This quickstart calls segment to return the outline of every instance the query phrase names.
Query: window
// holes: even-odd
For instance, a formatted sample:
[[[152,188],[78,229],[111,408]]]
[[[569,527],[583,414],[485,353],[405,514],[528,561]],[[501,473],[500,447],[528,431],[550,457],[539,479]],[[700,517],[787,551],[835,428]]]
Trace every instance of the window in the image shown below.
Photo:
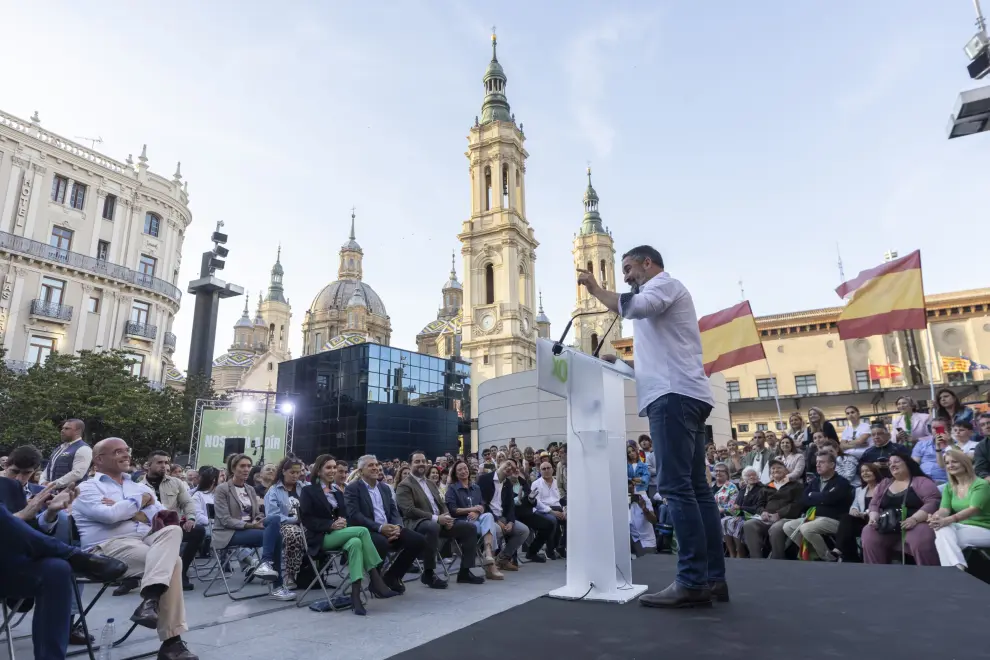
[[[749,425],[747,424],[738,424],[737,427],[739,433],[748,433],[749,431]]]
[[[144,228],[144,233],[152,236],[159,237],[161,219],[155,214],[150,212],[146,214]]]
[[[757,423],[756,426],[756,430],[759,431],[767,431],[768,429],[768,424],[766,423]]]
[[[96,257],[98,261],[108,261],[110,244],[108,241],[99,240],[98,242],[97,253]]]
[[[62,304],[65,282],[47,277],[43,277],[41,285],[41,298],[45,303],[56,304]]]
[[[84,207],[87,186],[79,182],[73,182],[72,191],[70,197],[70,205],[72,209],[82,210]]]
[[[492,206],[492,175],[490,167],[486,167],[484,172],[485,182],[485,211],[491,210]]]
[[[509,174],[508,165],[503,165],[502,172],[502,208],[509,208]]]
[[[483,364],[488,365],[489,363],[489,355],[487,354],[486,353],[483,357]]]
[[[602,287],[606,289],[608,288],[607,279],[606,263],[604,259],[600,261],[600,282]]]
[[[131,360],[129,367],[129,373],[134,376],[140,377],[142,375],[145,356],[138,354],[133,354],[127,357]]]
[[[741,398],[739,381],[726,381],[726,388],[728,393],[728,397],[730,401],[735,401]]]
[[[55,351],[55,339],[51,338],[35,336],[31,335],[28,350],[28,362],[33,365],[43,365],[51,353]]]
[[[100,298],[96,296],[91,296],[88,300],[88,312],[93,313],[99,313],[100,305]]]
[[[756,380],[757,389],[759,397],[769,397],[776,396],[777,392],[777,386],[775,377],[773,378],[761,378]]]
[[[871,381],[869,377],[869,370],[860,370],[855,372],[856,388],[857,390],[880,389],[880,380],[875,380]]]
[[[64,204],[66,192],[68,187],[68,179],[60,175],[55,175],[53,179],[51,195],[51,200],[57,203]]]
[[[591,338],[591,350],[593,354],[598,346],[598,341],[599,341],[597,333],[592,333]]]
[[[132,308],[130,320],[135,323],[146,324],[149,322],[150,314],[150,304],[142,301],[135,301]]]
[[[105,197],[102,212],[102,218],[113,222],[117,199],[115,195],[109,194]]]
[[[73,235],[73,231],[60,227],[53,227],[50,239],[50,246],[56,249],[50,253],[50,257],[63,261],[67,260],[68,254],[67,254],[71,247]]]
[[[776,429],[778,431],[786,431],[787,427],[787,426],[786,422],[779,421],[775,423]]]
[[[485,298],[486,304],[493,304],[495,300],[495,294],[494,271],[493,264],[488,263],[485,267]]]
[[[153,257],[143,254],[141,254],[139,264],[139,272],[143,275],[149,278],[153,278],[155,274],[157,259]]]
[[[272,362],[268,362],[267,365],[267,369],[269,372],[273,371],[273,364]]]
[[[817,384],[815,375],[804,375],[800,376],[796,376],[795,381],[796,393],[799,395],[806,395],[819,393],[818,392]]]

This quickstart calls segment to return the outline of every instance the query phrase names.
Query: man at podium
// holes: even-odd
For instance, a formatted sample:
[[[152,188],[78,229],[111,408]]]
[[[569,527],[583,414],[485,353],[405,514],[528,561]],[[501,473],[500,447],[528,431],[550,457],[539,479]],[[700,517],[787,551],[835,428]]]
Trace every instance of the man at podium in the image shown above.
[[[666,499],[678,543],[679,555],[675,581],[661,592],[641,595],[639,602],[645,606],[665,608],[710,607],[712,600],[728,601],[720,517],[706,478],[705,451],[705,422],[714,406],[709,383],[703,369],[701,340],[697,316],[691,295],[682,283],[665,272],[661,255],[654,247],[644,245],[632,249],[622,257],[623,278],[633,292],[620,294],[604,289],[590,272],[579,271],[578,282],[610,310],[632,321],[635,335],[634,358],[639,414],[648,417],[657,460],[658,493]],[[614,363],[616,356],[607,354],[603,359]]]

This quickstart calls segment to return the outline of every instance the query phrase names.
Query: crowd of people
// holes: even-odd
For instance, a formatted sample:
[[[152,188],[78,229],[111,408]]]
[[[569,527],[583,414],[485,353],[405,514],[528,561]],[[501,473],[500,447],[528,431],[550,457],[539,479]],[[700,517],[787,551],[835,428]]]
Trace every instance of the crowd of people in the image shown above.
[[[540,451],[510,443],[486,448],[477,456],[428,456],[421,452],[384,461],[367,454],[352,464],[325,453],[309,464],[291,455],[275,465],[258,465],[246,454],[230,455],[223,466],[184,467],[162,450],[135,462],[125,440],[110,437],[88,446],[81,420],[68,420],[61,426],[62,443],[46,462],[34,446],[18,447],[0,461],[0,523],[4,534],[1,595],[9,600],[35,599],[33,637],[36,659],[61,658],[69,645],[87,643],[77,613],[72,574],[116,584],[116,595],[139,589],[140,600],[129,620],[158,632],[163,660],[191,660],[196,657],[185,644],[185,593],[195,590],[196,562],[222,557],[222,568],[270,585],[269,598],[292,602],[316,578],[309,557],[341,552],[350,584],[349,607],[356,615],[368,614],[362,591],[381,599],[403,596],[410,574],[432,590],[504,579],[525,565],[567,557],[567,446],[554,443]],[[967,569],[967,548],[990,548],[990,412],[976,416],[947,389],[940,392],[932,415],[921,413],[910,397],[899,398],[897,418],[864,421],[856,407],[849,406],[839,434],[820,409],[791,415],[787,434],[757,431],[750,442],[707,448],[708,478],[721,518],[725,555],[732,557],[879,563],[902,561]],[[665,549],[672,543],[667,504],[658,489],[658,464],[649,435],[626,444],[630,551],[635,557]],[[458,556],[456,577],[437,564]]]

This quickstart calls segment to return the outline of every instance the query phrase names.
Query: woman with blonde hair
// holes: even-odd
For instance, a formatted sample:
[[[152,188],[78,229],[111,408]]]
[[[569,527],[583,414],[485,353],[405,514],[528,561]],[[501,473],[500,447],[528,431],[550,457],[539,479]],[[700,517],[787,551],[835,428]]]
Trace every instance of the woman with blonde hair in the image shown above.
[[[920,441],[932,439],[929,421],[930,417],[927,413],[918,412],[918,404],[914,399],[908,396],[900,396],[894,404],[900,413],[894,420],[892,426],[894,433],[894,440],[898,443],[910,448]]]
[[[945,465],[949,480],[943,491],[940,508],[929,518],[929,525],[935,532],[935,543],[941,565],[967,570],[967,563],[962,550],[969,547],[990,548],[990,483],[976,476],[972,461],[967,454],[953,447],[945,452]]]
[[[817,407],[810,407],[808,413],[808,423],[807,442],[809,443],[813,440],[813,436],[816,431],[822,431],[826,438],[839,442],[839,437],[832,423],[826,420],[825,414],[823,410]]]
[[[787,469],[787,481],[800,482],[804,481],[806,458],[802,453],[797,450],[794,440],[788,435],[783,435],[778,444],[778,458],[783,462]]]

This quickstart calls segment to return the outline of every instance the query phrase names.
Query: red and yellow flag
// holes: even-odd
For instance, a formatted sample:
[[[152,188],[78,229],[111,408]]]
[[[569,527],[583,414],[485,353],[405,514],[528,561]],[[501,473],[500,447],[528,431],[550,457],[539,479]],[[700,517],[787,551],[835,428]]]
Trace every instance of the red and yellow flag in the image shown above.
[[[765,354],[749,301],[745,301],[735,306],[698,319],[701,336],[704,368],[707,375],[749,362],[765,359]]]
[[[862,272],[856,278],[839,286],[835,291],[842,299],[852,293],[852,298],[840,314],[837,322],[840,339],[845,340],[887,334],[897,330],[926,328],[926,314],[923,290],[920,249],[908,255]]]
[[[893,365],[871,365],[869,366],[870,378],[871,380],[894,379],[902,377],[902,370],[900,367]]]
[[[965,373],[970,371],[971,365],[971,361],[965,358],[961,358],[941,356],[941,368],[944,373]]]

